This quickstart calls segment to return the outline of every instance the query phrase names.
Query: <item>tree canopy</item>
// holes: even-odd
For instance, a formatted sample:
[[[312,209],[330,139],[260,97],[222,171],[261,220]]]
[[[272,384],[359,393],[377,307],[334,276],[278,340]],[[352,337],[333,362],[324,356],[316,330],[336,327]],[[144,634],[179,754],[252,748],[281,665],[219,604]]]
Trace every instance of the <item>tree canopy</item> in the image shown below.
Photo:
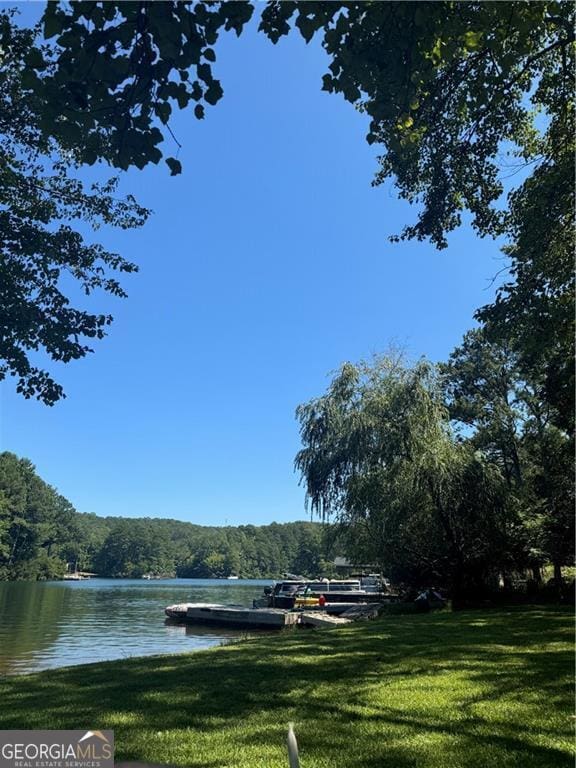
[[[499,289],[496,301],[476,312],[477,319],[485,325],[487,333],[493,341],[509,346],[517,357],[518,366],[530,380],[541,379],[542,396],[551,407],[551,417],[558,426],[573,435],[574,431],[574,296],[575,285],[574,264],[574,142],[573,135],[564,135],[557,149],[512,196],[508,217],[510,242],[504,249],[510,260],[510,279]]]
[[[42,222],[88,217],[123,226],[138,225],[146,215],[131,199],[123,208],[114,205],[110,186],[94,196],[67,175],[77,165],[104,161],[117,169],[140,168],[163,159],[162,141],[173,148],[165,159],[173,175],[182,171],[169,121],[175,108],[191,108],[198,120],[223,97],[223,87],[216,76],[218,39],[225,31],[240,35],[256,15],[259,31],[275,43],[287,34],[299,34],[308,42],[317,37],[329,58],[322,89],[340,94],[370,119],[367,141],[383,148],[374,184],[392,179],[400,196],[418,205],[417,220],[392,238],[430,239],[439,249],[447,246],[447,234],[459,225],[467,211],[478,235],[506,235],[512,274],[495,303],[478,314],[500,341],[512,339],[524,367],[545,366],[547,396],[563,414],[573,406],[573,362],[568,349],[573,331],[573,283],[570,255],[574,249],[572,163],[574,144],[574,6],[559,0],[536,2],[267,2],[258,15],[253,2],[163,2],[48,2],[37,32],[16,32],[10,15],[3,12],[4,125],[3,153],[11,157],[4,207],[24,189],[42,212]],[[71,309],[55,283],[62,268],[69,269],[88,291],[96,287],[122,294],[119,284],[100,269],[134,270],[120,257],[81,243],[80,236],[62,225],[56,233],[45,226],[34,236],[34,246],[4,237],[10,292],[5,324],[4,369],[18,375],[21,391],[53,403],[62,393],[46,373],[31,366],[24,350],[43,348],[55,359],[70,360],[89,350],[77,337],[100,337],[111,318]],[[61,157],[55,173],[37,188],[31,182],[54,151]],[[505,176],[520,170],[529,178],[503,201]],[[14,174],[18,165],[11,149],[16,137],[27,161],[19,166],[20,192]],[[543,216],[550,224],[537,231]],[[47,204],[46,189],[51,190],[51,207]],[[27,107],[15,116],[17,104]],[[29,216],[29,205],[19,215]]]
[[[514,545],[519,562],[536,564],[544,559],[555,564],[558,575],[563,564],[570,564],[574,557],[574,488],[572,473],[574,445],[571,436],[557,425],[558,420],[555,408],[548,402],[541,371],[527,377],[521,360],[510,345],[495,343],[484,328],[466,333],[462,344],[453,351],[447,364],[440,365],[444,394],[453,425],[463,425],[462,436],[475,450],[481,451],[498,470],[506,483],[509,495],[523,522]]]
[[[90,340],[102,338],[112,318],[71,304],[64,288],[65,279],[71,277],[86,295],[99,289],[116,296],[125,296],[124,291],[113,273],[131,273],[138,267],[119,255],[87,241],[76,225],[83,223],[95,228],[105,225],[126,228],[142,225],[149,213],[130,196],[123,200],[116,197],[117,179],[87,185],[75,173],[83,160],[79,147],[63,147],[50,131],[42,130],[50,123],[41,96],[26,88],[25,81],[30,71],[22,67],[31,55],[43,59],[32,31],[19,29],[12,23],[11,13],[0,12],[0,357],[0,381],[9,373],[17,378],[17,390],[27,397],[34,396],[50,406],[64,395],[62,388],[44,368],[37,351],[42,350],[50,360],[66,362],[83,357],[91,351]]]
[[[543,165],[558,149],[558,141],[573,133],[574,8],[565,2],[517,2],[401,2],[268,2],[260,15],[259,30],[275,43],[294,29],[308,42],[318,35],[330,61],[322,88],[339,94],[371,117],[367,141],[384,146],[376,184],[392,176],[402,197],[423,203],[417,224],[404,230],[404,237],[430,238],[439,247],[446,246],[445,234],[459,225],[463,210],[472,211],[474,227],[482,234],[503,232],[507,224],[494,204],[504,191],[500,177],[502,154]],[[194,104],[194,114],[202,120],[206,105],[217,104],[224,90],[213,74],[219,33],[232,30],[240,35],[255,11],[251,2],[90,2],[66,4],[48,2],[42,23],[44,35],[56,43],[50,61],[29,57],[28,85],[43,96],[49,120],[43,123],[67,147],[84,140],[84,161],[90,163],[103,156],[119,168],[157,163],[162,157],[161,140],[170,137],[169,122],[173,108]],[[537,130],[539,112],[549,117],[547,129]],[[177,159],[167,158],[173,174],[181,170]]]
[[[263,13],[261,28],[275,41],[290,31],[292,21],[307,41],[319,34],[331,61],[322,82],[326,91],[339,93],[370,116],[368,142],[384,145],[376,185],[392,176],[401,196],[423,205],[416,224],[405,228],[401,237],[429,238],[439,247],[446,247],[446,234],[460,224],[463,210],[471,211],[473,224],[481,235],[505,232],[506,219],[494,204],[504,191],[500,175],[503,153],[527,162],[543,162],[554,150],[555,135],[573,132],[574,9],[564,2],[424,2],[346,3],[278,2],[269,4]],[[536,128],[538,111],[552,117],[545,135]]]

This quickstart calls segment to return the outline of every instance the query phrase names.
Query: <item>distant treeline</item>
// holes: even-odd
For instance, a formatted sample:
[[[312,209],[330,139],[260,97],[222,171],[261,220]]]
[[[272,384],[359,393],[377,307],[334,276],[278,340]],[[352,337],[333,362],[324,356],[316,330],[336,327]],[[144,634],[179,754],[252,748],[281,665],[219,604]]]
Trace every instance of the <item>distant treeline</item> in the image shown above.
[[[77,512],[71,503],[38,476],[32,463],[9,452],[0,453],[0,580],[33,580],[59,578],[70,568],[110,577],[139,577],[145,575],[213,578],[234,575],[246,578],[275,577],[286,571],[313,576],[330,574],[332,566],[328,556],[329,531],[319,523],[299,522],[263,526],[209,527],[168,519],[104,517]]]

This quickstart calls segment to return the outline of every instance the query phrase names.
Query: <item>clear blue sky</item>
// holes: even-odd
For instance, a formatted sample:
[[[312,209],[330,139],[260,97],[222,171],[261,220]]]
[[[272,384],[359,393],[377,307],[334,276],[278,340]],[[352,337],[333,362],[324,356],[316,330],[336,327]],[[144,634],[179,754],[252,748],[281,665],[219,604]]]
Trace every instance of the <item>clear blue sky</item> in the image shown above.
[[[172,126],[182,145],[183,176],[171,179],[165,166],[128,173],[122,186],[155,212],[142,231],[97,233],[99,240],[140,265],[140,273],[123,281],[130,295],[124,302],[99,295],[91,305],[116,316],[109,335],[89,358],[53,369],[69,397],[52,408],[18,398],[11,380],[1,386],[0,447],[31,459],[41,475],[81,510],[103,515],[172,517],[209,525],[280,522],[305,518],[304,493],[292,468],[299,443],[295,406],[324,392],[332,372],[345,360],[355,361],[385,350],[391,341],[406,345],[411,355],[444,360],[473,322],[473,310],[494,298],[490,280],[503,265],[497,245],[463,228],[450,238],[450,248],[440,253],[427,243],[390,245],[386,238],[414,218],[414,210],[397,200],[392,186],[371,188],[376,151],[365,143],[366,120],[341,98],[319,90],[327,62],[322,50],[295,37],[275,47],[252,29],[239,39],[228,35],[218,45],[216,71],[226,95],[201,123],[184,111]]]

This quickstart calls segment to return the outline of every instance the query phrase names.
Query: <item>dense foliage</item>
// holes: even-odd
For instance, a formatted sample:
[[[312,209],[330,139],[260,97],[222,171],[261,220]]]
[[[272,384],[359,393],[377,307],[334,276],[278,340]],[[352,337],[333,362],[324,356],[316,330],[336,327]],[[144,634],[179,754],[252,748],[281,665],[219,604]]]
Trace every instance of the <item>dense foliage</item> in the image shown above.
[[[244,578],[277,577],[286,571],[316,576],[330,572],[325,528],[318,523],[300,522],[262,526],[208,527],[167,519],[103,517],[78,513],[64,497],[38,477],[31,462],[4,451],[0,456],[0,579],[47,579],[61,577],[67,569],[94,572],[101,576],[118,577],[138,577],[145,575],[215,578],[236,575]]]
[[[509,547],[518,565],[529,563],[537,567],[543,561],[552,562],[558,579],[561,566],[574,563],[574,509],[575,505],[573,475],[574,440],[571,431],[561,426],[569,423],[568,415],[554,407],[546,391],[545,367],[532,365],[528,372],[513,340],[507,344],[494,342],[486,328],[467,332],[462,343],[451,355],[448,363],[440,366],[443,378],[444,391],[452,422],[464,441],[487,458],[496,468],[504,480],[510,501],[518,511],[522,523]]]
[[[148,213],[130,196],[123,200],[116,197],[117,179],[87,185],[78,175],[78,166],[83,162],[79,147],[64,147],[55,137],[43,131],[48,119],[42,98],[26,86],[29,72],[23,64],[43,60],[41,51],[34,46],[35,35],[32,31],[19,29],[13,25],[10,12],[5,11],[0,14],[0,362],[0,381],[9,373],[17,379],[17,390],[27,398],[34,396],[50,406],[64,395],[62,388],[44,367],[45,362],[36,352],[41,350],[49,360],[66,362],[83,357],[90,352],[92,340],[102,338],[112,317],[89,310],[89,304],[76,297],[74,307],[69,297],[74,282],[86,296],[98,290],[120,297],[125,295],[113,272],[128,273],[138,270],[136,265],[90,241],[81,228],[107,226],[129,228],[143,225]]]
[[[532,3],[426,2],[282,2],[265,3],[258,28],[274,43],[295,29],[308,42],[318,35],[330,61],[323,83],[324,90],[338,93],[371,116],[368,140],[386,147],[377,181],[394,174],[402,196],[425,203],[416,226],[405,231],[408,236],[429,237],[440,246],[445,245],[445,233],[459,224],[462,210],[470,209],[479,232],[493,232],[501,218],[492,205],[503,192],[498,170],[501,141],[512,142],[525,160],[537,159],[542,148],[536,140],[534,109],[558,114],[553,131],[571,122],[574,7],[558,1]],[[69,146],[87,135],[86,162],[103,156],[120,168],[160,162],[160,141],[171,136],[167,127],[173,107],[186,108],[192,101],[196,118],[204,118],[204,106],[216,104],[224,92],[213,71],[219,34],[232,30],[239,36],[255,12],[252,2],[162,2],[154,3],[126,2],[48,3],[42,21],[45,38],[55,41],[53,66],[39,58],[32,59],[31,87],[42,93],[52,120],[45,128]],[[173,173],[181,169],[175,158],[168,158]]]
[[[494,590],[513,573],[530,569],[538,580],[541,566],[552,562],[559,580],[562,566],[574,564],[574,495],[571,475],[572,441],[552,420],[549,406],[538,397],[537,387],[522,378],[509,351],[488,342],[481,331],[471,332],[445,365],[433,366],[424,361],[410,367],[399,358],[379,358],[371,365],[343,365],[325,395],[298,408],[303,446],[296,458],[313,510],[337,520],[354,542],[357,553],[380,563],[383,571],[399,581],[415,584],[431,583],[447,587],[455,598]]]

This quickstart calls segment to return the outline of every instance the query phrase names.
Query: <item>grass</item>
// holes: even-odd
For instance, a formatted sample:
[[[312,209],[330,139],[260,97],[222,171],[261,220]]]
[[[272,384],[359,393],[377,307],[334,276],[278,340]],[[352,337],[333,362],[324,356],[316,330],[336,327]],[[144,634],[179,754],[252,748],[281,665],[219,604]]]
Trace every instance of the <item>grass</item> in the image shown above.
[[[572,615],[567,609],[545,608],[391,616],[334,630],[298,631],[257,638],[219,648],[190,654],[123,660],[4,679],[0,684],[0,729],[52,728],[113,728],[116,736],[116,760],[142,760],[198,768],[287,768],[285,740],[288,721],[293,721],[300,747],[302,768],[546,768],[574,766]]]

